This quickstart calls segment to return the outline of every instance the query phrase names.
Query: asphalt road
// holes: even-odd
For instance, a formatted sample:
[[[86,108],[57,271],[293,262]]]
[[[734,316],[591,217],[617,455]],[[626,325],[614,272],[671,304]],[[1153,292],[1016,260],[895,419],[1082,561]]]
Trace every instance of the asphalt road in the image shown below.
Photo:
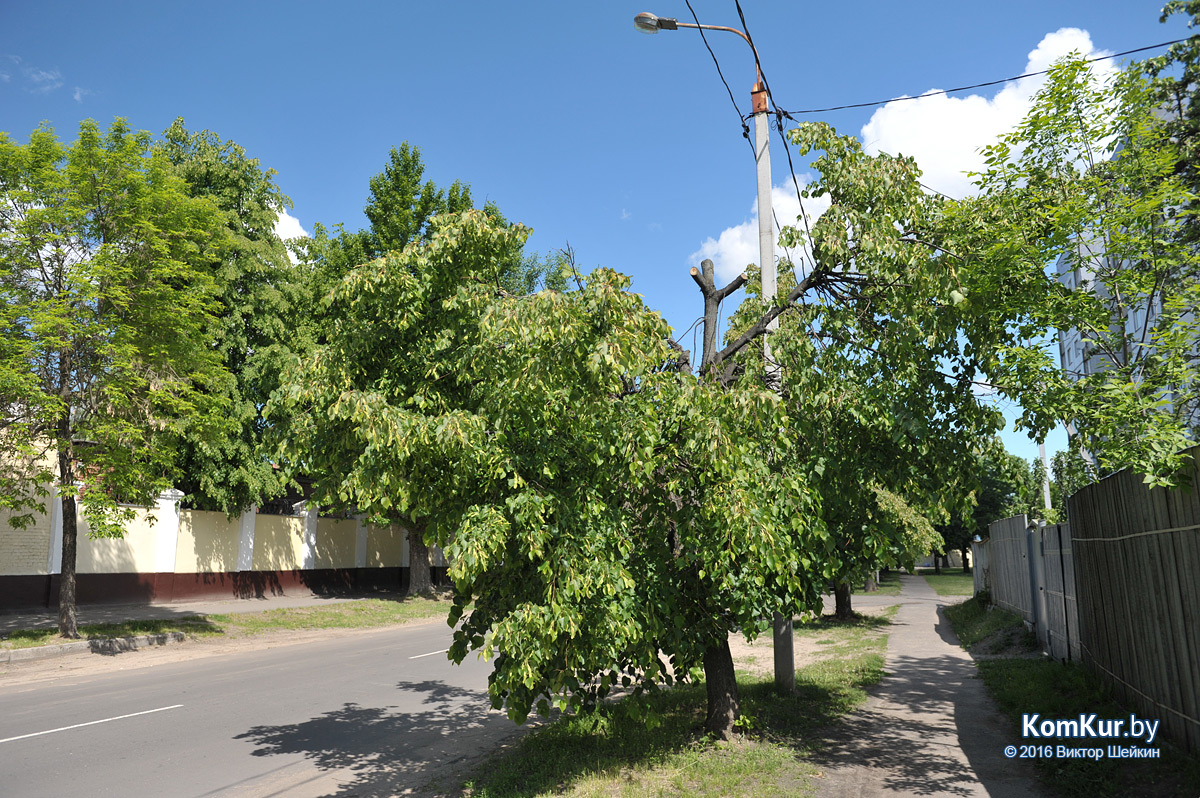
[[[451,632],[444,624],[432,623],[303,644],[210,657],[44,683],[6,686],[0,678],[0,794],[14,798],[73,795],[104,796],[394,796],[435,779],[454,786],[466,762],[513,734],[514,726],[502,713],[491,710],[485,691],[490,666],[470,655],[461,667],[446,661]]]

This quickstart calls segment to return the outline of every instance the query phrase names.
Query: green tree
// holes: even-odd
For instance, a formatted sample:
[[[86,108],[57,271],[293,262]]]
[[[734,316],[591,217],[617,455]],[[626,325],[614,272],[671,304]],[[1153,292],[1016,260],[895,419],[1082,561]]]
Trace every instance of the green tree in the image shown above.
[[[331,231],[319,224],[315,225],[312,238],[296,244],[302,256],[315,270],[314,277],[322,292],[328,291],[353,268],[426,238],[433,218],[439,214],[458,213],[475,207],[469,186],[457,179],[446,189],[425,178],[425,166],[419,148],[406,142],[391,150],[384,170],[370,179],[368,199],[364,211],[370,225],[365,229],[350,233],[339,223]],[[523,240],[514,239],[513,249],[503,257],[504,265],[494,277],[505,290],[516,293],[529,293],[548,278],[557,289],[564,287],[557,257],[542,258],[524,253]],[[502,224],[508,223],[496,204],[489,201],[482,209]]]
[[[314,475],[321,501],[416,519],[428,539],[446,546],[455,587],[453,659],[480,648],[495,664],[488,686],[494,703],[520,722],[534,708],[587,706],[621,683],[645,690],[704,670],[709,696],[708,729],[727,736],[737,715],[737,695],[727,635],[736,628],[753,635],[763,630],[773,609],[820,606],[810,558],[821,537],[792,447],[774,431],[787,418],[772,395],[760,390],[729,391],[698,381],[686,371],[661,318],[627,290],[628,280],[606,269],[595,270],[573,291],[518,295],[497,287],[497,274],[525,232],[474,211],[436,218],[426,239],[352,271],[327,298],[333,322],[326,342],[307,359],[272,404],[287,460]]]
[[[313,238],[298,243],[297,249],[310,271],[315,298],[310,315],[314,339],[319,340],[336,320],[331,314],[330,295],[356,267],[428,239],[436,215],[458,213],[474,208],[469,186],[457,180],[446,190],[424,178],[425,167],[418,148],[406,142],[392,149],[383,171],[370,179],[368,201],[364,211],[370,223],[369,228],[351,233],[339,224],[332,235],[321,224],[315,225]],[[542,258],[524,251],[525,236],[507,221],[494,203],[488,202],[482,210],[496,226],[513,228],[514,234],[503,239],[507,249],[496,256],[496,266],[487,276],[497,290],[526,295],[542,285],[557,289],[564,288],[570,253]],[[410,554],[409,591],[415,595],[432,591],[429,551],[422,532],[423,522],[418,518],[393,512],[390,519],[404,524],[409,531]]]
[[[973,479],[972,505],[969,510],[956,512],[948,525],[939,528],[948,549],[958,550],[962,556],[964,572],[968,571],[968,554],[971,542],[976,535],[987,536],[989,523],[1022,514],[1032,518],[1043,516],[1040,470],[1029,462],[1006,451],[1000,438],[994,437],[984,441],[973,454]]]
[[[1200,193],[1200,82],[1200,39],[1194,35],[1171,46],[1163,55],[1147,59],[1140,66],[1153,78],[1157,104],[1167,117],[1164,121],[1170,138],[1175,146],[1176,159],[1173,170],[1193,194]],[[1163,7],[1160,22],[1166,23],[1178,15],[1186,17],[1188,29],[1195,29],[1200,22],[1200,3],[1195,0],[1172,0]],[[1193,244],[1200,241],[1200,224],[1194,214],[1183,218],[1174,232]]]
[[[104,135],[92,120],[82,123],[78,141],[64,148],[49,127],[38,128],[22,146],[0,133],[0,296],[3,300],[4,343],[0,349],[0,383],[5,387],[0,457],[13,471],[5,477],[6,504],[23,511],[12,522],[25,525],[54,484],[62,501],[62,564],[58,625],[63,636],[76,637],[75,572],[79,513],[87,521],[92,536],[120,536],[131,503],[148,504],[171,482],[176,445],[181,435],[216,431],[228,375],[205,338],[212,282],[205,267],[222,219],[210,201],[193,199],[166,159],[151,151],[150,135],[133,132],[119,119]]]
[[[312,278],[317,287],[318,296],[322,296],[355,267],[394,251],[401,251],[408,243],[421,240],[426,236],[431,219],[438,214],[459,212],[473,207],[469,186],[457,180],[447,189],[440,188],[433,181],[424,179],[425,166],[419,148],[406,142],[391,149],[384,170],[370,179],[368,199],[364,211],[369,221],[369,228],[351,232],[339,223],[330,230],[318,223],[311,238],[297,242],[295,246],[300,256],[313,270]]]
[[[833,549],[824,556],[825,577],[835,585],[837,618],[851,618],[851,586],[881,567],[912,567],[915,558],[943,546],[929,519],[941,519],[963,496],[961,463],[968,457],[972,425],[990,430],[996,421],[955,378],[940,373],[939,351],[930,345],[924,332],[904,350],[894,339],[905,332],[869,324],[859,330],[860,322],[872,316],[873,291],[858,297],[847,294],[829,302],[800,305],[780,317],[780,331],[771,337],[782,367],[782,394],[796,423],[785,432],[795,437],[800,450],[810,453],[814,490],[822,497],[821,512]],[[748,268],[747,297],[731,320],[727,340],[734,340],[762,311],[758,268]],[[755,385],[764,382],[762,349],[747,347],[736,358],[745,368],[741,379]],[[780,288],[786,295],[796,283],[790,268],[781,272]],[[881,336],[889,337],[890,360],[879,356]]]
[[[974,254],[959,271],[972,288],[968,298],[1031,338],[1056,330],[1080,330],[1087,357],[1100,367],[1083,374],[1065,375],[1047,354],[1023,346],[1000,347],[986,369],[1004,393],[1026,408],[1021,422],[1034,433],[1045,432],[1056,420],[1074,426],[1083,449],[1090,452],[1102,473],[1131,466],[1154,484],[1174,484],[1182,461],[1181,451],[1195,440],[1200,404],[1196,376],[1200,325],[1194,310],[1200,302],[1200,253],[1186,234],[1198,207],[1188,178],[1177,168],[1184,156],[1159,108],[1160,97],[1139,64],[1109,78],[1100,77],[1080,58],[1072,58],[1055,65],[1026,120],[986,152],[987,170],[979,177],[980,197],[962,202],[954,209],[958,250]],[[1055,262],[1068,264],[1078,279],[1072,288],[1046,272]]]
[[[1094,482],[1093,469],[1078,452],[1068,450],[1056,452],[1051,459],[1051,481],[1052,504],[1062,520],[1068,520],[1067,500],[1080,489]]]
[[[262,447],[266,424],[261,411],[278,384],[282,366],[292,354],[307,350],[312,328],[301,315],[312,305],[302,272],[292,264],[286,247],[275,231],[279,212],[291,204],[274,182],[275,171],[265,170],[238,145],[209,131],[188,132],[181,117],[167,130],[156,148],[185,182],[190,196],[208,198],[221,210],[224,226],[206,250],[211,255],[208,267],[217,291],[205,334],[235,380],[227,386],[228,431],[217,440],[206,440],[193,433],[180,444],[181,479],[177,486],[185,492],[187,502],[200,509],[219,510],[231,516],[283,493],[286,487]]]
[[[731,322],[730,346],[763,327],[760,317],[779,312],[780,327],[771,340],[782,370],[782,390],[800,450],[808,452],[832,550],[823,553],[823,572],[837,587],[839,615],[850,614],[849,584],[880,566],[911,565],[915,555],[943,546],[932,524],[966,508],[975,444],[999,429],[999,414],[981,404],[972,388],[983,377],[984,353],[1006,338],[1003,324],[984,317],[964,301],[966,292],[944,226],[946,199],[926,193],[912,158],[865,155],[859,142],[819,123],[802,125],[789,134],[803,154],[819,153],[812,166],[819,175],[804,197],[829,197],[830,207],[815,224],[786,226],[782,235],[784,246],[809,251],[812,262],[798,282],[789,267],[781,272],[779,303],[763,303],[752,270],[749,296]],[[744,380],[761,384],[765,376],[760,348],[744,348],[737,356]]]

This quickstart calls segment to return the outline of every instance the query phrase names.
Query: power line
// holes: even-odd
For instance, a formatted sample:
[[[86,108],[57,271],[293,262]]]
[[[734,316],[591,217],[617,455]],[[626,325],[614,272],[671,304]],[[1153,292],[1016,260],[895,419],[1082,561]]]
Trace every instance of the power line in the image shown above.
[[[915,96],[906,96],[896,97],[886,100],[857,103],[820,108],[791,111],[782,111],[783,115],[796,122],[795,115],[804,115],[859,108],[879,106],[894,102],[910,101],[1007,83],[1049,73],[1051,69],[1046,69],[1011,77],[942,90],[928,92]],[[1161,48],[1199,38],[1199,35],[1128,50],[1122,52],[1085,59],[1084,63],[1091,63]]]
[[[790,145],[783,131],[782,117],[784,113],[775,102],[765,72],[762,68],[757,50],[753,43],[753,39],[748,29],[743,11],[740,5],[740,0],[735,0],[735,4],[742,26],[754,54],[757,69],[765,88],[769,101],[775,109],[777,120],[776,126],[783,144],[795,190],[800,211],[800,218],[805,226],[806,240],[811,243],[812,237],[807,214],[804,207],[803,196],[794,169],[794,165],[790,151]],[[815,270],[815,261],[812,266]]]
[[[731,89],[724,76],[718,61],[714,53],[705,36],[703,27],[701,27],[697,16],[689,0],[685,0],[686,4],[694,19],[701,36],[702,40],[714,62],[719,76],[726,89],[730,99],[741,121],[743,135],[749,142],[749,130],[745,120],[746,117],[742,114]]]

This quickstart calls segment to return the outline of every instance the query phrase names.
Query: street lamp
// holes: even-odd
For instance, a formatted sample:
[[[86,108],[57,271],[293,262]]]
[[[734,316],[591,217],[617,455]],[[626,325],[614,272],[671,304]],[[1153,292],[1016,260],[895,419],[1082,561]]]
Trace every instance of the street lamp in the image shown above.
[[[777,301],[777,276],[775,260],[775,241],[771,193],[771,177],[769,143],[768,97],[757,52],[748,36],[743,31],[730,27],[687,23],[646,12],[635,15],[634,22],[638,31],[649,34],[681,28],[725,31],[737,34],[751,47],[755,59],[756,79],[751,94],[755,131],[754,150],[755,154],[758,204],[758,226],[762,296],[773,304]],[[790,693],[794,687],[793,635],[791,618],[776,612],[773,633],[774,643],[775,681],[777,688]],[[769,335],[779,327],[777,317],[768,324],[764,342],[764,369],[767,383],[778,391],[779,371],[771,352]]]
[[[758,200],[760,265],[763,297],[775,301],[777,292],[777,279],[774,250],[775,241],[771,194],[771,177],[769,145],[768,97],[762,76],[757,52],[747,35],[742,31],[732,27],[686,23],[673,18],[663,17],[644,11],[634,16],[636,30],[651,35],[661,30],[673,30],[685,28],[726,31],[740,36],[754,52],[756,68],[756,81],[751,92],[752,106],[755,128],[755,140],[754,144]],[[764,335],[764,351],[768,382],[775,385],[779,372],[771,356],[769,338]],[[774,319],[768,326],[768,334],[778,328],[778,320]]]

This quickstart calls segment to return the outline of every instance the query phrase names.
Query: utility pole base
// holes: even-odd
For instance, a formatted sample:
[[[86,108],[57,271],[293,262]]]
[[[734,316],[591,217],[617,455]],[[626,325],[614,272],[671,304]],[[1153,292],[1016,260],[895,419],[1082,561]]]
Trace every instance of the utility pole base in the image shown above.
[[[773,623],[773,638],[775,685],[780,692],[791,694],[795,688],[795,672],[793,642],[794,642],[792,617],[775,612]]]

